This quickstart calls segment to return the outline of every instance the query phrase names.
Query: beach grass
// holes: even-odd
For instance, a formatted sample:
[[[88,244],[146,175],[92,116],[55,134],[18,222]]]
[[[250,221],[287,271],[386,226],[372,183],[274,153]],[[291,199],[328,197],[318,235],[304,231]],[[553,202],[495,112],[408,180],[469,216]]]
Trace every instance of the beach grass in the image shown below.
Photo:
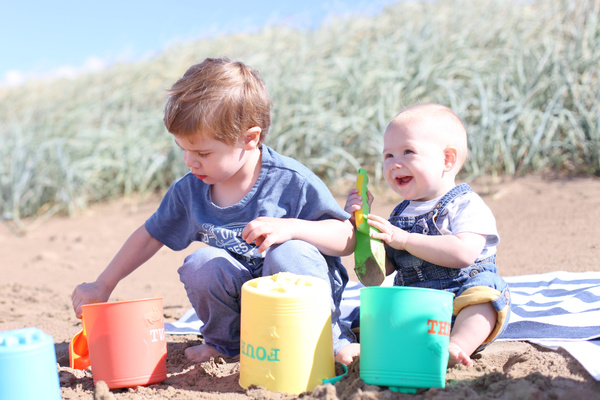
[[[354,178],[358,167],[366,167],[374,183],[381,180],[383,133],[387,124],[402,108],[422,102],[437,102],[451,107],[465,123],[469,135],[470,157],[463,169],[463,179],[484,176],[518,176],[543,170],[600,176],[600,1],[591,0],[508,1],[462,0],[448,1],[397,2],[376,15],[331,17],[314,30],[274,25],[246,34],[226,34],[175,45],[150,59],[113,66],[100,72],[83,74],[71,79],[33,80],[21,86],[0,88],[0,212],[3,219],[25,226],[24,220],[60,213],[71,214],[95,202],[120,197],[161,192],[186,171],[179,152],[161,121],[167,88],[191,66],[207,57],[227,57],[248,63],[263,73],[274,105],[267,145],[302,162],[332,186]]]

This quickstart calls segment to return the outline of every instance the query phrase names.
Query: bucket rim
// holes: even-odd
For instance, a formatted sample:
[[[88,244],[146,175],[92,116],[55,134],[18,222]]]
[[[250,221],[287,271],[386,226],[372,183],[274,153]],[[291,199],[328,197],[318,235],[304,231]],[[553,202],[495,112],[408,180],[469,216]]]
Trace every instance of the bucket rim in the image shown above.
[[[39,328],[32,326],[33,327],[18,328],[0,332],[0,355],[8,355],[14,353],[31,352],[46,348],[48,345],[54,347],[54,340],[52,336]]]
[[[369,287],[365,287],[360,289],[361,292],[365,290],[370,292],[375,291],[411,291],[426,292],[438,294],[447,294],[454,298],[455,294],[445,290],[440,289],[426,288],[419,287],[397,286],[371,286]]]
[[[82,305],[82,308],[91,308],[96,307],[109,306],[125,304],[132,304],[144,302],[155,301],[161,301],[162,303],[163,297],[154,297],[152,298],[146,298],[129,300],[115,301],[93,303]]]

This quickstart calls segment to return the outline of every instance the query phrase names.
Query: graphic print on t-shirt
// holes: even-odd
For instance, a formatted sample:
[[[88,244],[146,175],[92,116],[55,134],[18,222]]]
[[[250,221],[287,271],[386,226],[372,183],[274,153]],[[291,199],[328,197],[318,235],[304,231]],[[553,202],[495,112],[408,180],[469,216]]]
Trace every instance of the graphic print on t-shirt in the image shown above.
[[[220,226],[208,223],[202,224],[202,229],[198,233],[202,242],[211,246],[225,249],[242,257],[244,261],[254,264],[253,260],[258,258],[257,262],[262,261],[263,255],[257,252],[257,247],[253,244],[246,243],[242,238],[242,232],[247,223],[236,222]]]

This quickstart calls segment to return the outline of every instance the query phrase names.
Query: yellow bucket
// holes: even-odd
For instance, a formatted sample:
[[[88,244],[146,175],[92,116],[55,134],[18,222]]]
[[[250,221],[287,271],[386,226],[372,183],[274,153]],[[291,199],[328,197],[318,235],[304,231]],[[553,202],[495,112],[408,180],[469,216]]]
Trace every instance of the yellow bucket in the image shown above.
[[[326,282],[316,277],[295,275],[291,273],[279,273],[272,276],[258,278],[248,281],[242,286],[241,309],[240,387],[247,388],[252,385],[264,387],[268,390],[296,394],[312,390],[324,380],[335,376],[334,356],[333,351],[329,289]]]

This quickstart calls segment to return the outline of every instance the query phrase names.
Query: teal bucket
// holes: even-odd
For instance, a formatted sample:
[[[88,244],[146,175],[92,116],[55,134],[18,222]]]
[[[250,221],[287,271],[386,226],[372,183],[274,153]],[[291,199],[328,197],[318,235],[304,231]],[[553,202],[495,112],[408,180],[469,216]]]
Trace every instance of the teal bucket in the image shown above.
[[[381,386],[388,386],[390,390],[405,393],[414,393],[420,388],[445,387],[446,372],[449,354],[448,350],[452,313],[453,294],[442,290],[407,287],[365,287],[360,291],[360,343],[361,347],[360,362],[360,376],[364,383]]]
[[[13,400],[61,400],[61,393],[55,349],[53,338],[40,329],[32,327],[0,332],[0,399]]]

